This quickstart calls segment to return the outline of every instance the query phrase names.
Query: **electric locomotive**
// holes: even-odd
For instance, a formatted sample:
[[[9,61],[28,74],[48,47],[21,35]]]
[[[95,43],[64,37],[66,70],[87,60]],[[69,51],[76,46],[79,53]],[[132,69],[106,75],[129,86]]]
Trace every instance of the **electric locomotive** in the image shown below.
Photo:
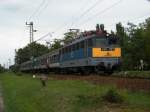
[[[118,42],[118,38],[114,35],[113,34],[109,34],[104,30],[104,26],[102,24],[101,26],[97,25],[96,30],[97,31],[92,31],[86,32],[81,35],[79,35],[78,39],[75,40],[69,44],[60,49],[60,68],[68,72],[79,72],[87,74],[94,72],[99,73],[102,71],[109,73],[113,73],[112,72],[120,67],[121,49],[119,46]]]
[[[118,42],[118,37],[113,34],[109,34],[104,30],[104,26],[102,25],[97,25],[95,31],[93,31],[83,32],[76,36],[76,38],[66,45],[65,45],[61,48],[49,53],[34,59],[34,60],[26,62],[21,65],[21,70],[24,71],[37,70],[35,71],[42,70],[46,70],[55,72],[68,73],[79,72],[85,74],[94,73],[98,73],[104,72],[111,73],[115,70],[119,69],[121,64],[121,49]]]

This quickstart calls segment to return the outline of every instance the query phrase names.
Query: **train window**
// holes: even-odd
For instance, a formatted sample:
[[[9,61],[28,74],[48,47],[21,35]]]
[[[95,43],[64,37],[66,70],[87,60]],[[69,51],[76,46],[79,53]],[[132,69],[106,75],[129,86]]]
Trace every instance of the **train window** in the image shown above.
[[[64,54],[64,50],[62,48],[62,54]]]
[[[68,53],[69,49],[69,47],[66,47],[66,53]]]
[[[69,53],[69,45],[67,48],[67,53]]]
[[[68,46],[68,53],[72,52],[71,51],[71,46]]]
[[[70,52],[69,51],[69,47],[66,47],[66,53]]]
[[[66,52],[66,48],[64,48],[64,55]]]
[[[92,39],[88,39],[88,47],[92,47],[93,45]]]
[[[64,53],[67,53],[67,47],[64,48]]]
[[[66,48],[63,48],[64,54],[66,53]]]
[[[70,44],[69,49],[69,54],[71,52],[72,46]]]
[[[75,45],[72,45],[72,51],[75,51]]]
[[[95,41],[95,46],[98,47],[108,45],[108,42],[106,38],[96,38]]]
[[[81,44],[77,43],[76,46],[77,44],[77,48],[75,49],[79,50],[79,45]]]
[[[80,47],[83,48],[84,48],[84,41],[83,41],[79,44],[81,44]]]
[[[75,44],[75,50],[77,50],[77,44]]]

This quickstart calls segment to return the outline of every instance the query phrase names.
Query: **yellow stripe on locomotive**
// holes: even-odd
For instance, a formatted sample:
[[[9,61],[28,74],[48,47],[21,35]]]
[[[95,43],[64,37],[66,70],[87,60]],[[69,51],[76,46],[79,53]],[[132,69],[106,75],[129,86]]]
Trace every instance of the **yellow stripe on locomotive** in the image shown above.
[[[101,57],[121,57],[121,48],[117,47],[119,48],[111,48],[113,49],[109,48],[93,48],[92,51],[92,55],[94,58]]]

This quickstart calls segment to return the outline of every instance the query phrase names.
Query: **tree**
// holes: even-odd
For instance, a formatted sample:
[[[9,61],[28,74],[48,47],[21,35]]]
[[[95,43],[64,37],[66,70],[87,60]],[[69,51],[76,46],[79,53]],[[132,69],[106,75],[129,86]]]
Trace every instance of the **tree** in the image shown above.
[[[63,35],[65,35],[62,41],[63,41],[64,44],[66,44],[70,42],[74,39],[77,34],[77,32],[70,31],[72,32],[68,32]]]
[[[16,52],[15,60],[15,64],[17,65],[30,60],[33,58],[40,56],[49,52],[49,51],[48,47],[45,46],[38,43],[34,43],[36,42],[29,44],[23,48],[18,49]]]
[[[54,41],[50,48],[50,51],[61,48],[63,45],[62,44],[62,40],[60,39],[54,39]]]
[[[140,64],[140,60],[143,60],[145,65],[145,69],[150,69],[150,51],[149,53],[150,47],[150,18],[147,18],[145,22],[138,24],[140,25],[135,25],[132,23],[128,23],[128,27],[126,28],[123,27],[121,23],[117,24],[116,27],[117,32],[116,33],[120,38],[120,44],[122,48],[122,52],[123,68],[128,70],[139,69]],[[124,30],[125,29],[127,30]]]
[[[5,68],[1,66],[3,65],[0,64],[0,73],[4,72],[5,70]]]
[[[119,23],[117,24],[116,25],[116,34],[119,38],[121,47],[122,46],[124,46],[124,42],[125,32],[124,28],[125,29],[122,25],[123,24]]]

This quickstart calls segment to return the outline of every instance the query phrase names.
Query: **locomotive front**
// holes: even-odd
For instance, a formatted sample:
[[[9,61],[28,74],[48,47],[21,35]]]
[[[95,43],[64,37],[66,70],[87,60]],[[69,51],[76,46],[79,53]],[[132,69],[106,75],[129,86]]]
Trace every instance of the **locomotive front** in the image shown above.
[[[118,38],[114,35],[105,35],[101,36],[95,36],[93,39],[94,46],[92,48],[92,58],[91,62],[95,67],[95,71],[98,72],[103,71],[108,73],[112,73],[115,70],[119,69],[121,64],[121,49],[118,42]]]

